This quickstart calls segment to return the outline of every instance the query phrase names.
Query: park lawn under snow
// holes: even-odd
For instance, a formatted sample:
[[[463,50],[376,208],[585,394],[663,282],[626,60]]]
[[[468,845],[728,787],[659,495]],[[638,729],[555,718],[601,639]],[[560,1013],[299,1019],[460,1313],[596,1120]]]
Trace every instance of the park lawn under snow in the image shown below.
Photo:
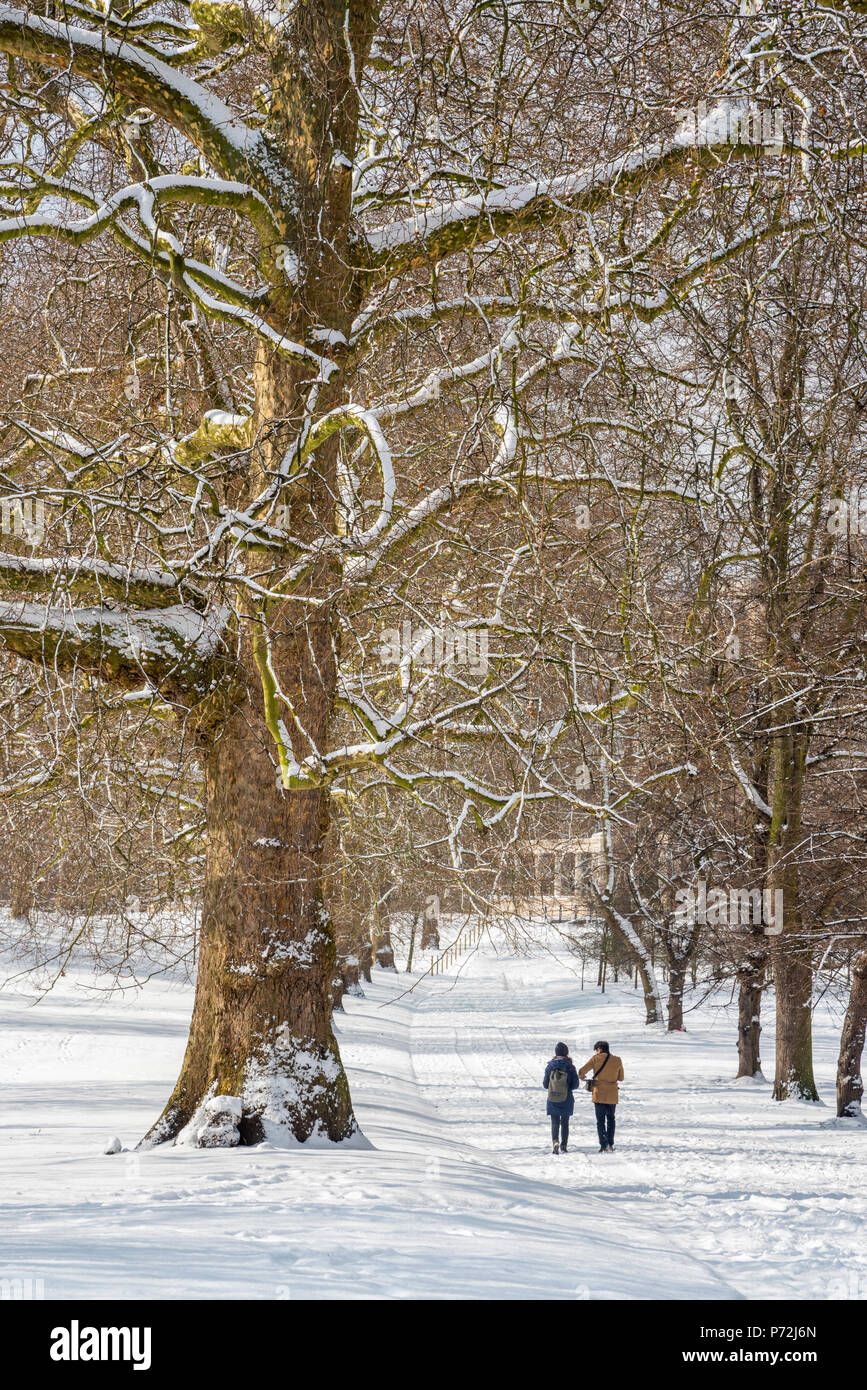
[[[102,1154],[110,1135],[133,1146],[165,1103],[182,1058],[192,997],[190,986],[159,978],[142,990],[107,996],[103,982],[72,970],[37,1004],[32,986],[10,985],[0,993],[0,1278],[41,1280],[45,1297],[346,1298],[867,1298],[867,1127],[833,1125],[833,1076],[839,1022],[821,1005],[816,1017],[817,1073],[826,1106],[771,1103],[766,1083],[734,1084],[734,1012],[717,1002],[688,1015],[688,1033],[673,1035],[643,1026],[640,998],[628,985],[581,991],[576,965],[550,938],[538,955],[519,958],[496,936],[445,976],[419,978],[378,970],[363,999],[350,999],[336,1021],[358,1117],[370,1146],[204,1151],[166,1147],[147,1153]],[[626,1066],[614,1155],[598,1156],[589,1095],[578,1093],[569,1155],[551,1156],[540,1076],[556,1040],[565,1039],[583,1062],[598,1035],[606,1035]],[[772,1058],[772,1019],[767,1018],[764,1052]]]

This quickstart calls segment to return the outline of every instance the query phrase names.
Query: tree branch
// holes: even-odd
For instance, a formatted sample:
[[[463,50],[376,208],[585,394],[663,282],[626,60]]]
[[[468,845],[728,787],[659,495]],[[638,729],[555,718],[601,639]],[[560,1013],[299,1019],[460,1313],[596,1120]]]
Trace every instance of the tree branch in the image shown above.
[[[537,228],[573,217],[578,212],[591,212],[616,197],[636,190],[647,181],[681,171],[688,164],[713,168],[732,158],[759,157],[768,153],[767,147],[721,141],[697,145],[693,134],[679,133],[669,140],[654,142],[595,167],[545,180],[537,180],[441,204],[411,217],[371,230],[366,235],[368,265],[380,275],[390,276],[415,266],[428,266],[471,246],[514,233],[526,227]]]
[[[292,204],[287,172],[267,145],[262,133],[244,124],[218,97],[150,52],[113,37],[104,30],[92,30],[35,15],[6,5],[0,5],[0,52],[83,75],[102,87],[114,86],[123,96],[166,120],[188,138],[223,176],[251,183],[264,197]]]
[[[61,579],[65,592],[78,593],[96,587],[106,596],[150,608],[175,606],[183,601],[176,576],[172,572],[148,567],[118,564],[92,557],[68,556],[39,558],[0,553],[0,586],[21,591],[45,591],[52,588],[57,580]],[[204,607],[204,595],[185,593],[184,599],[197,609]]]
[[[69,609],[40,604],[0,601],[0,642],[11,653],[49,669],[86,671],[125,688],[140,686],[144,680],[164,693],[184,700],[201,699],[211,689],[224,653],[225,610],[202,614],[183,605],[148,611],[115,612],[101,607]]]

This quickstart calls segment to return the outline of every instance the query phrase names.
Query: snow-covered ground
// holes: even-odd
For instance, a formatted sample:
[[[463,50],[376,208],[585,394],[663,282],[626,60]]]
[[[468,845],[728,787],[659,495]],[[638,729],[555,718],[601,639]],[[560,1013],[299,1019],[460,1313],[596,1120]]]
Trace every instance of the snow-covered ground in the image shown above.
[[[827,1106],[771,1103],[767,1084],[734,1084],[734,1018],[717,1003],[689,1015],[686,1035],[644,1028],[639,997],[629,986],[580,990],[574,961],[554,946],[529,959],[496,940],[407,993],[416,976],[378,971],[363,1000],[349,999],[337,1023],[357,1113],[372,1148],[200,1151],[167,1148],[144,1154],[102,1155],[106,1139],[115,1133],[131,1148],[163,1106],[183,1055],[191,988],[159,978],[142,991],[108,996],[81,972],[71,972],[35,1007],[33,991],[9,986],[0,994],[0,1279],[38,1280],[45,1297],[348,1298],[867,1298],[867,1128],[831,1126],[837,1023],[822,1007],[816,1014],[816,1071]],[[563,1038],[584,1061],[598,1035],[606,1035],[626,1066],[614,1155],[598,1155],[589,1095],[578,1094],[569,1155],[551,1156],[540,1075],[556,1041]],[[772,1018],[767,1017],[764,1051],[772,1057]]]

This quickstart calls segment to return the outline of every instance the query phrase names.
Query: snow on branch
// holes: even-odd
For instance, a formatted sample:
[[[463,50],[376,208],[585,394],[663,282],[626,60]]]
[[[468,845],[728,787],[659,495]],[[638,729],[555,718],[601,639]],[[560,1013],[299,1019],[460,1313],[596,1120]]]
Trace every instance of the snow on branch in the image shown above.
[[[474,494],[488,492],[495,495],[514,488],[521,482],[536,481],[561,492],[588,485],[599,486],[618,496],[633,496],[641,498],[663,498],[700,506],[704,499],[686,487],[674,485],[655,487],[619,479],[606,473],[559,474],[535,467],[502,468],[502,464],[510,462],[509,450],[515,442],[506,429],[494,463],[478,476],[441,484],[411,507],[394,511],[390,525],[375,547],[362,556],[357,553],[348,555],[344,564],[346,583],[362,582],[370,576],[386,554],[390,554],[444,514],[454,509]]]
[[[727,744],[727,754],[731,768],[749,803],[764,817],[770,821],[773,817],[773,810],[761,796],[746,772],[733,748]]]
[[[170,607],[182,601],[178,579],[172,572],[155,568],[113,563],[96,557],[68,556],[39,558],[0,553],[0,586],[17,590],[43,590],[52,588],[59,581],[67,592],[73,593],[96,587],[107,596],[147,607]],[[193,595],[187,597],[196,608],[205,606],[203,595]]]
[[[592,296],[571,306],[565,321],[546,304],[517,305],[519,311],[506,320],[497,343],[476,358],[432,370],[424,381],[396,401],[384,399],[374,402],[370,410],[381,420],[390,420],[423,410],[439,401],[443,391],[484,374],[494,375],[505,360],[513,360],[526,345],[521,332],[522,319],[561,319],[556,342],[527,366],[511,387],[513,396],[522,396],[551,368],[575,361],[585,355],[587,326],[603,326],[615,316],[632,317],[648,324],[672,310],[696,283],[750,248],[774,237],[815,235],[819,224],[816,216],[799,215],[792,217],[777,217],[744,229],[724,245],[709,252],[696,252],[652,293],[637,293],[631,288],[615,293],[609,288],[601,302],[596,285]],[[423,310],[406,310],[404,319],[396,314],[385,321],[386,327],[421,326],[427,321]],[[351,344],[362,340],[371,327],[364,315],[355,322]],[[491,316],[506,313],[506,299],[491,302]],[[624,258],[622,269],[633,269],[634,256]],[[430,322],[436,321],[436,314],[430,309]],[[611,264],[612,277],[620,263]]]
[[[78,669],[95,674],[110,682],[134,689],[144,680],[165,693],[183,698],[201,698],[211,689],[219,659],[224,649],[225,610],[204,614],[180,605],[149,611],[116,612],[100,607],[68,608],[17,601],[0,602],[0,644],[16,655],[56,670]]]
[[[634,190],[648,180],[676,170],[688,162],[713,168],[723,159],[767,156],[768,148],[723,140],[696,144],[694,135],[684,129],[670,139],[649,144],[597,166],[550,178],[530,181],[444,203],[366,232],[370,268],[391,275],[402,269],[435,263],[469,246],[519,232],[524,227],[545,225],[596,209],[615,197]]]
[[[157,231],[156,210],[160,205],[183,204],[224,208],[247,216],[256,229],[263,245],[272,245],[280,240],[280,232],[266,200],[247,183],[226,179],[174,174],[157,176],[119,190],[97,207],[89,192],[49,176],[37,176],[32,185],[23,188],[29,200],[63,197],[80,203],[86,202],[95,208],[90,218],[75,222],[64,221],[57,215],[20,217],[2,223],[4,239],[15,234],[16,224],[21,233],[51,235],[53,228],[66,239],[80,242],[98,234],[121,212],[129,207],[135,207],[144,226],[155,235]],[[10,165],[1,166],[4,174],[11,172]]]
[[[266,244],[278,235],[266,203],[249,185],[214,179],[162,176],[121,189],[99,206],[86,190],[47,177],[27,188],[28,201],[40,202],[47,196],[87,204],[93,209],[90,217],[72,221],[55,212],[44,214],[34,212],[0,220],[0,242],[27,236],[41,236],[78,245],[110,230],[118,242],[150,264],[156,258],[168,274],[180,268],[206,287],[215,290],[240,307],[253,307],[256,296],[211,266],[186,257],[178,239],[159,225],[157,204],[178,202],[227,207],[247,214],[257,225],[260,237]],[[121,212],[133,206],[149,236],[144,240],[120,219]]]
[[[516,333],[517,319],[509,322],[500,338],[492,348],[470,361],[432,370],[420,386],[397,402],[383,401],[375,402],[369,412],[380,420],[391,420],[416,411],[440,400],[443,388],[471,379],[483,373],[493,373],[507,354],[515,354],[521,346]]]
[[[265,197],[276,196],[287,205],[294,202],[286,171],[266,144],[262,133],[245,124],[217,96],[151,52],[109,34],[104,22],[95,30],[36,15],[7,5],[0,5],[0,52],[83,75],[100,87],[113,86],[126,98],[166,120],[190,140],[223,176],[252,182]]]
[[[204,415],[197,429],[179,442],[174,450],[176,459],[185,466],[210,457],[217,449],[229,449],[239,452],[250,449],[253,442],[253,421],[251,416],[236,414],[213,409]]]
[[[349,428],[360,431],[366,438],[376,457],[382,484],[382,496],[379,516],[369,528],[354,538],[355,545],[362,549],[372,544],[387,528],[391,519],[395,499],[396,485],[391,453],[377,417],[374,413],[350,402],[336,408],[315,423],[304,438],[298,452],[298,460],[302,462],[335,433]]]
[[[337,363],[278,332],[257,309],[262,295],[247,290],[213,267],[186,256],[180,243],[174,235],[160,227],[154,216],[152,188],[163,180],[154,180],[122,190],[90,218],[71,225],[53,216],[21,216],[0,221],[0,241],[27,235],[41,235],[77,243],[108,229],[118,242],[151,266],[155,261],[165,275],[195,303],[206,316],[232,322],[249,330],[281,354],[308,364],[314,372],[313,381],[327,382],[337,369]],[[138,235],[116,215],[108,215],[107,208],[117,215],[119,199],[134,204],[148,230],[148,239]],[[252,197],[257,208],[261,202],[248,186],[216,181],[219,201],[220,191],[237,189]],[[182,179],[181,188],[197,184],[208,185],[208,180]],[[174,188],[176,182],[168,175],[165,186]]]
[[[488,316],[514,315],[518,311],[527,312],[527,307],[510,295],[479,295],[468,296],[401,309],[385,316],[380,314],[377,305],[373,305],[360,314],[352,325],[349,342],[353,349],[372,338],[378,339],[390,334],[410,329],[418,330],[472,313],[484,318]],[[556,311],[551,306],[531,305],[531,317],[554,317]]]

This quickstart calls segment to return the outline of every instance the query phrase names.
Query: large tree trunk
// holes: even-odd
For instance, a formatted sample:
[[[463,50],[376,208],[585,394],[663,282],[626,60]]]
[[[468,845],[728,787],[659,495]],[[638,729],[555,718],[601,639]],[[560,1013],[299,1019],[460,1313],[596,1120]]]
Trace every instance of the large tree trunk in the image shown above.
[[[286,791],[280,784],[272,740],[264,719],[262,693],[251,678],[248,702],[230,718],[207,761],[208,855],[197,986],[189,1041],[180,1076],[164,1113],[144,1141],[151,1144],[177,1138],[208,1147],[221,1144],[304,1141],[314,1134],[338,1142],[355,1132],[349,1091],[330,1023],[335,955],[332,931],[321,893],[321,865],[327,822],[327,794],[320,790]],[[327,624],[304,622],[294,642],[297,679],[290,684],[293,696],[305,699],[305,726],[313,733],[330,714],[333,655]],[[234,1125],[212,1096],[240,1098]]]
[[[861,1062],[867,1028],[867,949],[857,955],[853,964],[853,973],[849,1001],[844,1021],[838,1060],[836,1089],[837,1113],[839,1117],[860,1117],[864,1087],[861,1071]]]
[[[305,1141],[313,1135],[342,1142],[356,1131],[348,1088],[331,1025],[336,957],[330,920],[323,901],[322,878],[329,795],[324,788],[298,788],[281,771],[277,739],[290,740],[296,762],[327,747],[336,691],[336,654],[327,596],[332,587],[330,573],[314,565],[304,581],[303,597],[316,596],[320,603],[272,602],[264,611],[239,613],[241,700],[220,729],[206,759],[208,850],[197,987],[189,1042],[180,1077],[164,1113],[143,1142],[179,1139],[204,1146]],[[251,481],[254,494],[293,438],[300,389],[297,368],[259,358],[256,377],[258,417],[271,431]],[[317,453],[316,471],[304,493],[290,506],[289,532],[311,539],[333,505],[334,449],[330,442]],[[267,634],[269,664],[284,699],[268,685],[259,656]],[[232,1107],[213,1099],[220,1096],[237,1098]]]

